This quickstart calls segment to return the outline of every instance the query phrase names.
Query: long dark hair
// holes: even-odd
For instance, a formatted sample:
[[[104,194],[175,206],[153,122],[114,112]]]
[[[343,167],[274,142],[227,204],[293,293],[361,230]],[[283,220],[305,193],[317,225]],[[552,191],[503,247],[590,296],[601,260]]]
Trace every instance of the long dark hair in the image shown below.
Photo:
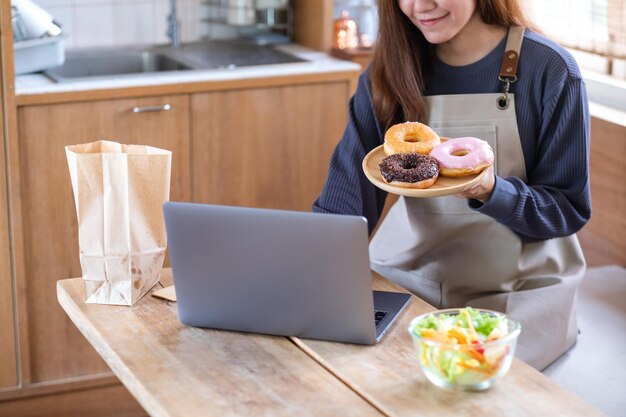
[[[434,46],[427,42],[419,30],[401,10],[397,0],[378,0],[379,32],[371,66],[371,79],[374,107],[381,126],[385,130],[394,124],[406,121],[425,121],[429,115],[425,99],[422,93],[430,75],[431,64],[434,53]],[[483,22],[492,25],[509,26],[518,25],[537,30],[524,14],[521,0],[477,0],[477,9]]]

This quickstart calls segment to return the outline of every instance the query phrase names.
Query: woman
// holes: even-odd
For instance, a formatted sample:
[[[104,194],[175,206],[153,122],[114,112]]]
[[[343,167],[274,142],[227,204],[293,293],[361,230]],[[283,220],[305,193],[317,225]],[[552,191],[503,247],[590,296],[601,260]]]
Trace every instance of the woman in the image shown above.
[[[503,311],[522,323],[523,328],[516,355],[538,369],[543,369],[576,342],[575,294],[586,267],[575,233],[589,220],[591,211],[588,178],[589,119],[584,83],[573,58],[557,45],[532,30],[522,11],[521,0],[379,0],[379,38],[371,66],[361,75],[356,93],[350,103],[348,126],[333,155],[326,183],[313,211],[365,215],[371,232],[378,222],[387,194],[370,184],[360,169],[365,154],[383,143],[384,132],[395,123],[418,120],[431,126],[441,137],[475,136],[490,142],[497,160],[482,182],[460,195],[434,198],[401,198],[390,210],[371,241],[370,249],[373,269],[439,308],[467,305]]]

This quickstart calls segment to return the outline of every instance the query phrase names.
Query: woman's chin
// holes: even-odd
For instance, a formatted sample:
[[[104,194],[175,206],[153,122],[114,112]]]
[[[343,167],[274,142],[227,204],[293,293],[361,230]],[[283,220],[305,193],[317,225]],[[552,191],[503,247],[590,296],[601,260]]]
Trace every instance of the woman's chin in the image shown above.
[[[421,31],[425,39],[431,44],[436,45],[445,43],[451,40],[454,36],[454,34],[448,31],[436,30],[438,31],[430,30],[426,29]]]

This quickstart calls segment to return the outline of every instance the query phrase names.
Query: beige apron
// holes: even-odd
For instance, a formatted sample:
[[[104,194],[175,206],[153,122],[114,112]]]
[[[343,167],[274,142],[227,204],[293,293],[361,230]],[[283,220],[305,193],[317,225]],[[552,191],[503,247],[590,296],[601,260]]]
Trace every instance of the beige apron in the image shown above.
[[[451,196],[431,198],[401,198],[390,210],[371,242],[370,251],[373,269],[435,306],[441,308],[470,306],[503,311],[522,323],[523,328],[515,355],[537,369],[543,369],[575,343],[577,332],[575,308],[576,291],[585,269],[585,261],[576,237],[572,236],[533,243],[524,243],[509,229],[487,216],[469,209],[466,200]],[[490,142],[496,156],[495,168],[497,175],[503,178],[513,176],[526,180],[525,166],[516,119],[513,94],[508,95],[508,81],[505,96],[498,94],[447,95],[427,97],[430,111],[429,125],[442,137],[474,136]],[[503,108],[496,103],[506,96],[511,104]],[[519,50],[522,42],[519,37],[519,44],[511,46],[507,41],[507,53],[511,48]]]

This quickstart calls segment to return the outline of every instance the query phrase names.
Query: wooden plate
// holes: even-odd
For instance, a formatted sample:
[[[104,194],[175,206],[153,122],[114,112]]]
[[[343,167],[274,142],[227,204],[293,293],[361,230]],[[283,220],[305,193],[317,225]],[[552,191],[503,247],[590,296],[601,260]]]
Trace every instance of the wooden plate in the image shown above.
[[[362,166],[364,172],[367,178],[377,187],[388,192],[399,195],[410,197],[432,197],[452,195],[463,191],[470,188],[481,181],[487,170],[482,171],[481,173],[469,176],[453,178],[439,176],[436,182],[431,187],[423,189],[416,189],[393,186],[385,182],[380,172],[379,164],[386,156],[383,150],[382,144],[367,154],[363,161]]]

